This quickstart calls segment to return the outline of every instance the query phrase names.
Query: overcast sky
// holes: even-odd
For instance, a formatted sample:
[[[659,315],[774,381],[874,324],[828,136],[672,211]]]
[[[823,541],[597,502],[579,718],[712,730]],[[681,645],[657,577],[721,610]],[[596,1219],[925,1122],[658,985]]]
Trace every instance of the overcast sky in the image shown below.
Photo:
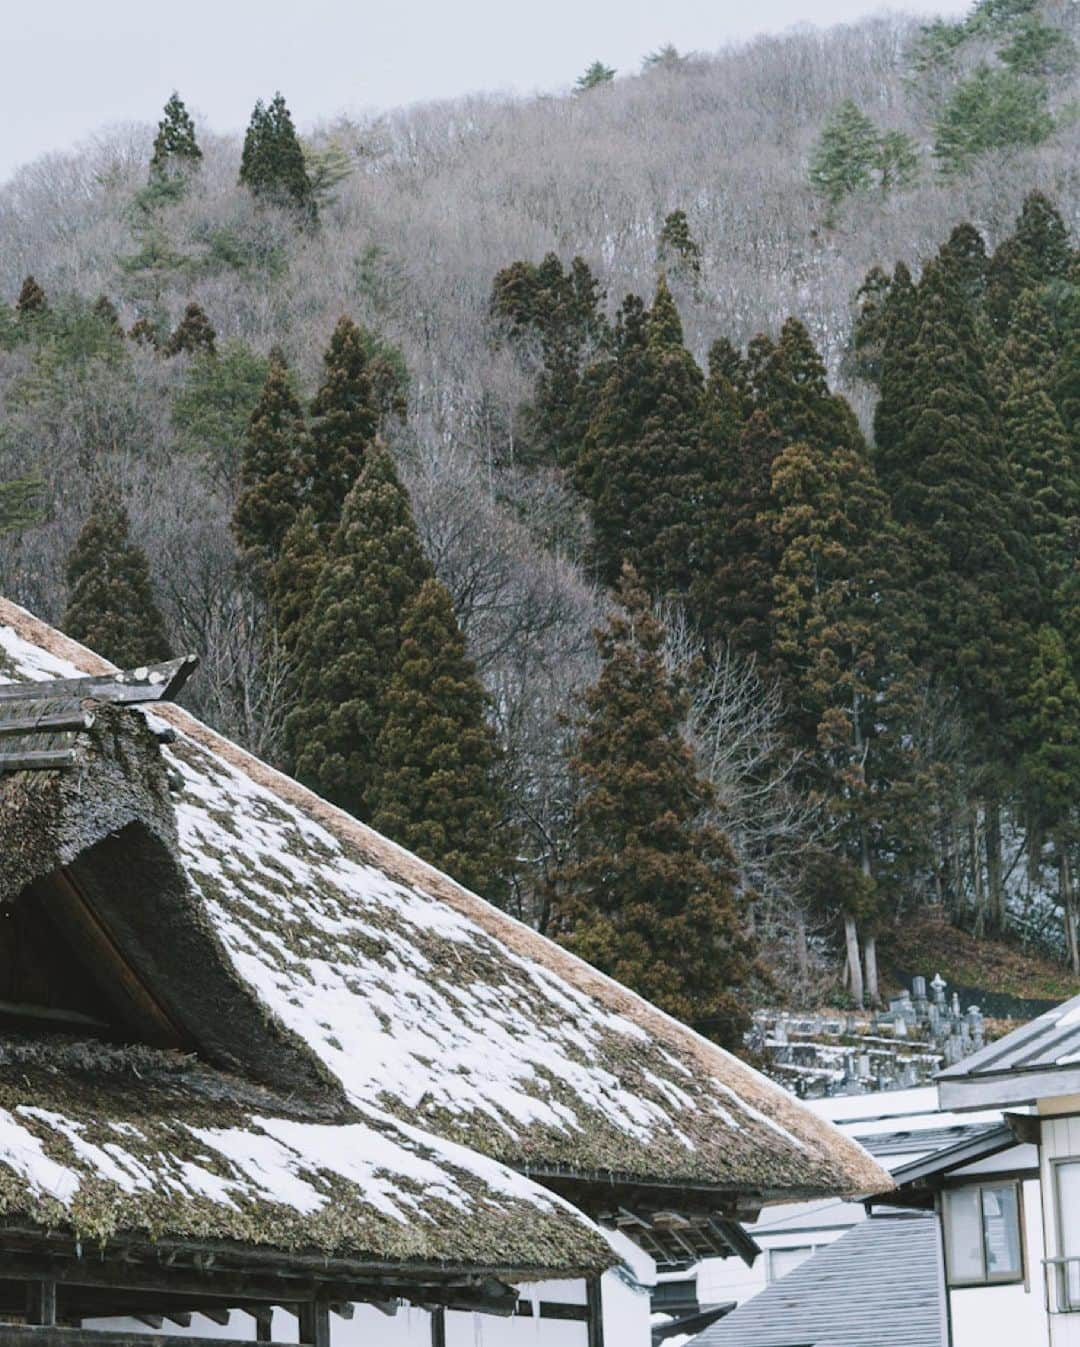
[[[388,107],[482,90],[534,91],[563,89],[596,56],[623,71],[637,70],[642,54],[670,41],[681,50],[711,51],[728,41],[808,23],[823,26],[859,17],[880,7],[870,0],[538,0],[206,0],[10,0],[3,8],[3,74],[0,80],[0,179],[44,151],[65,148],[108,123],[155,120],[172,88],[217,130],[243,128],[255,98],[282,89],[300,127],[342,112]],[[893,7],[928,13],[961,13],[971,0],[899,0]]]

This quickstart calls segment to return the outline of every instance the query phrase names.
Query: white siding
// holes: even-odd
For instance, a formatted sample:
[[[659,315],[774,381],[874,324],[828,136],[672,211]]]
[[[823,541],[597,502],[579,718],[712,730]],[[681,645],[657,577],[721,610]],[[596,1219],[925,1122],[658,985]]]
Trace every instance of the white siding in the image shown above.
[[[1042,1259],[1044,1254],[1040,1185],[1038,1179],[1029,1179],[1022,1184],[1024,1231],[1024,1251],[1026,1280],[1022,1283],[959,1288],[949,1291],[952,1326],[952,1347],[1031,1347],[1050,1347],[1045,1306]]]
[[[1053,1257],[1061,1254],[1055,1186],[1053,1172],[1053,1161],[1074,1158],[1080,1160],[1080,1117],[1042,1118],[1042,1178],[1044,1206],[1044,1232],[1047,1255]],[[1050,1341],[1053,1347],[1080,1347],[1080,1312],[1050,1315]]]

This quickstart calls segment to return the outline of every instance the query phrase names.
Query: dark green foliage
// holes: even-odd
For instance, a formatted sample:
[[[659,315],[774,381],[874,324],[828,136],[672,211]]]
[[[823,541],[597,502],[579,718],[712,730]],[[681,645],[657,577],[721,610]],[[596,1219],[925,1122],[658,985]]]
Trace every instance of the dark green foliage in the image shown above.
[[[878,131],[871,119],[865,115],[851,99],[846,99],[834,110],[826,122],[815,148],[809,171],[811,185],[832,204],[838,204],[845,196],[869,188],[878,156]]]
[[[1011,40],[999,53],[1001,60],[1011,69],[1022,75],[1048,77],[1063,75],[1073,69],[1076,63],[1076,49],[1068,35],[1059,29],[1044,24],[1037,16],[1028,15],[1017,25]]]
[[[907,188],[915,182],[919,174],[919,152],[914,140],[903,131],[893,130],[882,134],[879,140],[875,160],[879,186],[883,193]]]
[[[1080,778],[1080,696],[1075,665],[1077,650],[1070,651],[1061,631],[1046,624],[1038,630],[1028,684],[1021,705],[1028,745],[1022,765],[1028,811],[1040,835],[1054,835],[1059,847],[1075,840],[1077,831],[1077,782]]]
[[[915,380],[915,360],[920,323],[916,290],[909,268],[902,262],[897,265],[871,330],[877,348],[878,382],[880,397],[874,413],[874,436],[879,455],[888,455],[907,429],[906,420],[909,409],[916,397]]]
[[[91,511],[66,562],[68,604],[61,624],[64,632],[124,669],[168,659],[172,655],[154,596],[149,563],[143,550],[130,540],[128,515],[112,489],[100,489],[92,500]]]
[[[297,681],[301,636],[313,610],[315,592],[326,560],[326,547],[310,507],[302,507],[283,538],[278,555],[270,569],[265,583],[274,630],[281,650],[290,667],[294,688]],[[260,560],[256,557],[256,574]]]
[[[830,846],[874,885],[859,897],[864,921],[870,914],[873,894],[900,902],[925,864],[925,782],[909,732],[916,687],[906,612],[909,581],[904,539],[891,520],[888,502],[862,449],[790,444],[773,464],[774,529],[780,550],[773,587],[773,666],[785,687],[790,731],[802,756],[800,774],[826,811]]]
[[[256,198],[270,203],[294,208],[308,219],[314,219],[317,213],[315,198],[307,171],[304,154],[283,96],[278,91],[267,107],[259,100],[256,104],[244,139],[239,180]]]
[[[958,695],[985,758],[999,751],[1008,732],[1010,699],[1026,641],[1025,616],[1037,609],[1033,556],[1024,534],[1024,512],[996,426],[980,340],[961,293],[950,282],[949,271],[936,259],[924,269],[913,312],[904,316],[904,333],[897,315],[896,345],[886,344],[886,367],[878,416],[878,468],[899,522],[911,530],[922,571],[918,589],[926,610],[925,664]],[[887,396],[888,420],[882,420]]]
[[[596,569],[604,583],[615,584],[625,561],[630,561],[651,593],[687,592],[703,559],[703,534],[711,507],[716,464],[705,431],[705,393],[702,372],[683,344],[681,325],[666,282],[661,278],[651,311],[632,295],[623,305],[616,339],[617,355],[596,398],[574,480],[589,503]]]
[[[972,224],[965,222],[955,227],[947,240],[938,251],[938,259],[947,274],[948,281],[974,311],[983,301],[988,279],[989,263],[985,242],[981,234]]]
[[[772,494],[772,468],[785,443],[763,411],[754,412],[741,432],[732,476],[726,483],[707,544],[712,566],[692,585],[693,611],[706,634],[729,643],[737,652],[754,658],[762,670],[768,670],[772,655],[774,594],[773,581],[779,558],[776,503]]]
[[[375,777],[375,747],[382,724],[383,699],[397,663],[403,614],[432,571],[421,549],[406,492],[399,481],[389,451],[376,443],[368,446],[364,470],[346,500],[305,618],[299,617],[295,646],[294,707],[285,726],[286,744],[295,775],[312,789],[361,818],[370,818],[370,793]],[[283,558],[288,554],[291,535],[287,535]],[[285,605],[280,599],[276,606],[283,614]],[[290,641],[279,625],[283,641]]]
[[[575,92],[580,94],[613,82],[617,70],[606,65],[598,59],[592,62],[578,78],[575,83]]]
[[[361,329],[349,318],[343,316],[337,323],[323,358],[324,379],[311,405],[310,433],[312,476],[308,500],[319,524],[333,526],[340,515],[343,503],[364,465],[366,451],[378,428],[379,408],[371,374],[368,344]]]
[[[1050,135],[1054,124],[1048,109],[1048,91],[1042,82],[1030,79],[1011,70],[983,65],[954,88],[935,126],[934,152],[944,173],[955,173],[966,169],[978,155],[989,150],[1038,145]]]
[[[238,481],[248,423],[268,375],[269,361],[241,343],[229,341],[214,354],[197,354],[185,372],[183,384],[173,398],[171,419],[179,434],[181,449],[202,456],[216,477],[234,490]]]
[[[799,319],[789,318],[782,327],[779,341],[762,368],[757,383],[757,406],[765,412],[785,443],[804,442],[819,448],[862,445],[862,436],[855,416],[846,400],[830,391],[823,362],[804,324]]]
[[[16,314],[22,320],[26,320],[38,318],[46,312],[48,308],[45,292],[32,275],[28,275],[24,280],[15,305]]]
[[[259,569],[276,563],[281,555],[284,539],[300,511],[306,484],[308,448],[303,411],[291,385],[287,364],[281,351],[272,351],[264,385],[246,426],[240,470],[240,488],[232,518],[232,530],[242,553]]]
[[[603,665],[598,681],[585,693],[571,765],[577,788],[573,822],[573,856],[556,878],[555,933],[573,951],[677,1017],[729,1047],[737,1048],[749,1020],[741,990],[749,977],[751,953],[734,884],[734,862],[726,838],[701,818],[713,803],[711,788],[695,771],[693,757],[680,732],[686,709],[684,689],[667,671],[663,656],[664,633],[632,571],[623,576],[619,610],[597,638]]]
[[[188,304],[179,323],[166,342],[163,349],[166,356],[175,356],[182,353],[193,355],[202,354],[214,356],[216,346],[216,333],[207,316],[199,304],[193,302]]]
[[[1018,365],[1001,412],[1002,430],[1019,492],[1027,507],[1028,531],[1038,561],[1045,603],[1052,621],[1054,598],[1075,563],[1074,521],[1080,518],[1080,464],[1057,411],[1034,362]]]
[[[35,478],[22,478],[0,482],[0,536],[6,533],[17,533],[44,521],[45,513],[41,505],[41,498],[44,492],[44,483]]]
[[[500,842],[501,809],[496,782],[497,749],[493,733],[485,718],[487,701],[456,620],[448,591],[433,577],[422,584],[402,615],[399,649],[381,707],[382,724],[376,742],[377,775],[370,793],[373,826],[481,895],[492,897],[507,861]]]
[[[1032,192],[1026,197],[1013,234],[1004,240],[995,251],[989,267],[986,301],[988,315],[997,328],[1003,331],[1011,319],[1013,306],[1024,291],[1038,288],[1068,277],[1071,259],[1068,230],[1059,212],[1050,200],[1041,192]]]
[[[683,273],[692,278],[700,277],[702,260],[702,247],[692,236],[685,211],[677,208],[665,217],[658,239],[657,257],[659,263],[675,273]]]
[[[855,297],[858,308],[852,330],[850,356],[851,369],[861,378],[876,385],[880,382],[882,356],[885,337],[885,318],[892,279],[882,267],[874,266],[867,274]]]
[[[194,124],[185,106],[177,92],[173,91],[165,106],[163,118],[159,123],[153,146],[150,168],[151,180],[181,174],[198,165],[202,158],[202,153],[197,143]]]
[[[528,369],[536,374],[533,400],[524,411],[528,447],[524,458],[572,467],[579,454],[590,411],[589,403],[603,376],[603,367],[611,336],[602,308],[604,295],[586,262],[577,256],[565,270],[559,257],[551,252],[539,265],[519,261],[499,272],[494,279],[490,304],[492,317],[499,321]]]

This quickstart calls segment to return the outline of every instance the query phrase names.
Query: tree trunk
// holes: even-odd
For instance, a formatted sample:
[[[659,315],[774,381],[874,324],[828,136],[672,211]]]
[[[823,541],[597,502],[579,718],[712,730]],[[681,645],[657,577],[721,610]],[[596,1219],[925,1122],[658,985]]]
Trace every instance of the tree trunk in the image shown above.
[[[995,795],[987,799],[985,806],[985,841],[989,914],[991,929],[998,933],[1004,931],[1006,923],[1000,801]]]
[[[866,992],[868,1002],[872,1008],[880,1005],[879,982],[876,949],[876,936],[872,934],[867,934],[864,940],[864,958],[866,974]]]
[[[863,978],[856,921],[852,915],[845,914],[844,920],[847,955],[847,964],[850,981],[851,995],[856,1005],[860,1010],[864,1008],[864,997]]]
[[[1077,917],[1067,845],[1059,838],[1057,842],[1059,861],[1059,895],[1065,918],[1066,935],[1071,966],[1074,976],[1080,977],[1080,942],[1077,935]]]
[[[804,995],[809,989],[810,970],[805,913],[798,907],[795,914],[795,950],[798,973],[802,983],[802,990]]]
[[[970,834],[970,857],[972,870],[973,892],[975,907],[975,934],[981,936],[985,934],[986,924],[986,915],[984,895],[981,851],[979,837],[978,806],[972,803],[969,824]]]

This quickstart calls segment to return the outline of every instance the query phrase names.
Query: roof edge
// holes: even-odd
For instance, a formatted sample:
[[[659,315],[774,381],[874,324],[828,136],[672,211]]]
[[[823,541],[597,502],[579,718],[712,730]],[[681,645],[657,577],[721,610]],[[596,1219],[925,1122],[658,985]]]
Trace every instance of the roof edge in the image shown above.
[[[532,959],[574,987],[653,1035],[657,1040],[686,1054],[701,1070],[732,1090],[747,1110],[759,1112],[766,1124],[827,1167],[834,1176],[820,1196],[862,1197],[891,1189],[890,1175],[863,1148],[747,1064],[546,937],[476,895],[411,852],[387,838],[229,740],[175,704],[155,705],[155,714],[288,803],[305,811],[342,841],[359,849],[394,880],[430,893],[520,956]],[[91,674],[115,672],[115,666],[11,601],[0,596],[0,622],[10,626],[19,636]],[[769,1200],[783,1200],[785,1189]]]

